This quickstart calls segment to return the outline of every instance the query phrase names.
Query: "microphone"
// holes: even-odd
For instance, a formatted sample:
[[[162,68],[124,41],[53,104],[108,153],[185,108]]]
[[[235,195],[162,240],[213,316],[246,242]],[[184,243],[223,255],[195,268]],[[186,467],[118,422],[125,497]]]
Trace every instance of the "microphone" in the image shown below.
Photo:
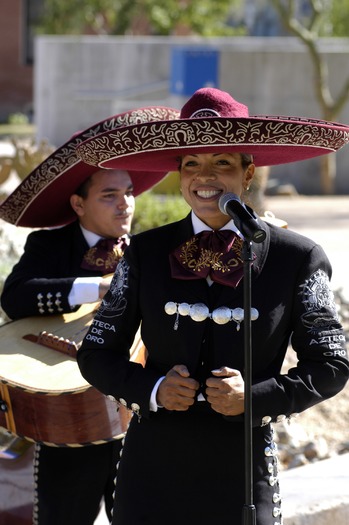
[[[260,243],[264,241],[266,237],[266,232],[259,224],[255,218],[245,207],[238,196],[233,193],[226,193],[221,196],[218,203],[220,211],[224,214],[230,216],[234,221],[237,227],[248,241],[253,241],[256,243]]]

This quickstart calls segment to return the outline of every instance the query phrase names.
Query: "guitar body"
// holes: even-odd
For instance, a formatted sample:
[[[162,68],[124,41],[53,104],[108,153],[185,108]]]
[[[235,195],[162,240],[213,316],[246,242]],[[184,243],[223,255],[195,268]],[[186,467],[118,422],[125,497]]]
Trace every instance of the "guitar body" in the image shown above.
[[[59,446],[76,446],[107,441],[122,434],[126,429],[122,423],[122,419],[119,415],[119,409],[115,402],[111,401],[92,386],[81,392],[69,394],[53,395],[29,392],[22,389],[2,384],[2,390],[6,392],[6,396],[10,401],[11,405],[9,409],[13,423],[9,423],[6,412],[0,412],[0,425],[15,434],[32,441]]]
[[[108,441],[126,432],[130,413],[89,385],[81,375],[75,358],[64,352],[65,341],[69,353],[73,344],[78,347],[91,323],[98,304],[80,306],[79,311],[59,316],[33,317],[11,322],[0,327],[1,340],[0,357],[0,425],[14,434],[29,440],[55,446],[78,446]],[[131,350],[131,360],[144,363],[145,350],[138,332]],[[43,330],[61,341],[57,346],[61,351],[46,346],[35,341]]]

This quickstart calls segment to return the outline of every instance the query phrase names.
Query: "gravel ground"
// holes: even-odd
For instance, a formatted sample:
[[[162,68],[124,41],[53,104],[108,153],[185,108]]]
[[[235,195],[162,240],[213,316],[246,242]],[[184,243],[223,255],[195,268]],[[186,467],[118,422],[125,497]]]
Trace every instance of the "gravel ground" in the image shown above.
[[[301,425],[310,441],[321,438],[325,439],[331,455],[339,453],[344,449],[348,452],[349,442],[349,382],[342,391],[334,397],[323,402],[311,408],[300,414],[294,421],[295,424]],[[293,352],[289,351],[288,355],[287,364],[291,367],[296,361]],[[275,425],[277,431],[278,425]]]

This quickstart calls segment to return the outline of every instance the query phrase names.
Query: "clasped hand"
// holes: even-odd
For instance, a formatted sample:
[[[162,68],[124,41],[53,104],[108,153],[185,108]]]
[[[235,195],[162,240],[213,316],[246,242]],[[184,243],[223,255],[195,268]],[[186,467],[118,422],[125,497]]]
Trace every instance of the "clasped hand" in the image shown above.
[[[212,409],[219,413],[228,416],[234,416],[243,413],[244,409],[244,382],[239,371],[226,367],[222,367],[212,371],[212,376],[206,380],[206,387],[205,391],[207,400],[211,405]],[[198,394],[199,384],[196,380],[190,377],[188,369],[185,365],[175,365],[167,374],[160,385],[157,394],[157,403],[168,410],[185,411],[193,405]]]

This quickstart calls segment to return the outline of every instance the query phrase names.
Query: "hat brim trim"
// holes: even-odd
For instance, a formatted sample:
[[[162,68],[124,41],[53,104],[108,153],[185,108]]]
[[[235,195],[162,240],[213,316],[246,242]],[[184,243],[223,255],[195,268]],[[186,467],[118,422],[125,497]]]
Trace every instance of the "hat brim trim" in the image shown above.
[[[70,197],[89,176],[93,175],[99,168],[78,161],[72,169],[65,170],[61,175],[50,180],[44,179],[42,173],[38,173],[37,178],[33,176],[23,182],[2,204],[0,208],[0,218],[14,225],[26,227],[53,227],[65,225],[77,218],[70,204]],[[128,170],[133,184],[133,192],[135,197],[146,191],[159,182],[166,176],[167,172],[163,171],[149,173],[145,171],[136,171]]]
[[[0,218],[14,225],[29,227],[50,227],[61,226],[73,221],[76,217],[70,205],[70,195],[90,176],[100,168],[86,164],[77,156],[76,147],[85,140],[107,131],[115,130],[121,127],[150,120],[178,118],[179,113],[176,109],[159,106],[154,106],[133,110],[104,120],[72,137],[69,141],[55,151],[27,176],[0,206]],[[134,196],[138,195],[149,189],[163,178],[168,173],[163,170],[149,172],[145,170],[129,170],[134,187]]]
[[[213,151],[251,153],[254,158],[254,163],[258,166],[267,166],[304,160],[337,151],[349,142],[349,127],[341,124],[312,119],[306,119],[298,117],[251,117],[247,118],[216,118],[180,119],[171,121],[151,122],[104,133],[82,143],[77,149],[77,153],[84,162],[103,168],[140,169],[156,169],[170,171],[178,168],[178,157],[195,152],[202,153]]]

